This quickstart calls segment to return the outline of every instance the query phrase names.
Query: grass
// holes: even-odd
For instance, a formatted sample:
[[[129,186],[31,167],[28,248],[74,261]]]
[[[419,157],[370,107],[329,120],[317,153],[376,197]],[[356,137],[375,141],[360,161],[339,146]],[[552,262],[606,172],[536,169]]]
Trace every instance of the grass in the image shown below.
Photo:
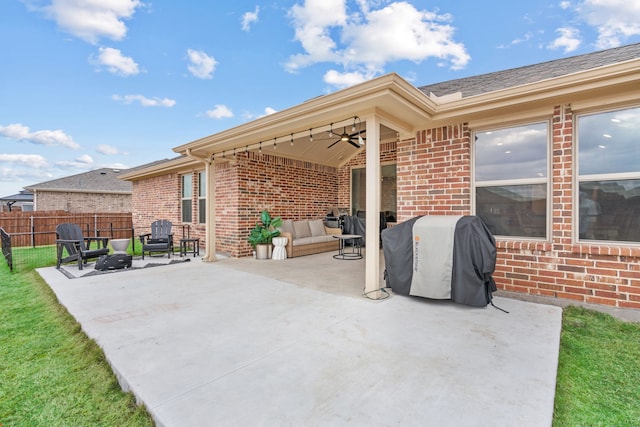
[[[622,322],[608,315],[578,307],[569,307],[564,310],[557,381],[553,427],[594,426],[640,426],[640,324]]]
[[[34,426],[149,426],[154,424],[144,408],[136,404],[132,394],[122,392],[100,348],[82,332],[80,326],[57,301],[53,293],[33,268],[55,264],[55,251],[37,248],[26,251],[41,250],[45,253],[20,257],[30,261],[22,263],[19,272],[11,273],[3,260],[0,266],[0,427],[29,425]],[[605,314],[577,307],[569,307],[564,309],[560,348],[553,427],[594,426],[619,427],[640,425],[640,324],[623,322]]]
[[[153,426],[153,421],[145,408],[136,404],[133,394],[122,391],[101,349],[85,335],[80,326],[57,301],[55,296],[33,268],[43,265],[40,257],[33,257],[39,261],[23,264],[19,273],[11,273],[3,259],[0,268],[0,426]],[[47,265],[54,264],[50,258]]]

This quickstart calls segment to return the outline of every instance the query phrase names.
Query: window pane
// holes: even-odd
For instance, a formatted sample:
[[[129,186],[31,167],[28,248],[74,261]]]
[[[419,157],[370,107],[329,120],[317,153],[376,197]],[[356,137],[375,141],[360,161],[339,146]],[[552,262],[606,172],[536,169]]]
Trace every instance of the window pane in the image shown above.
[[[483,181],[506,180],[547,177],[547,145],[548,137],[547,122],[492,131],[475,133],[475,181]]]
[[[200,172],[198,178],[199,178],[198,187],[198,193],[199,197],[206,197],[206,173],[204,172]]]
[[[191,222],[192,220],[192,201],[189,199],[183,199],[182,202],[182,222]]]
[[[620,180],[618,181],[603,181],[581,182],[579,186],[579,235],[580,239],[616,241],[631,241],[636,242],[640,241],[640,180]]]
[[[186,174],[182,176],[182,198],[191,197],[192,193],[192,175],[190,174]]]
[[[366,168],[359,168],[357,169],[352,169],[352,178],[351,182],[352,196],[351,204],[352,202],[351,210],[351,214],[355,215],[359,212],[365,212],[366,208]]]
[[[476,214],[483,220],[494,235],[507,236],[516,236],[542,238],[546,237],[547,184],[533,184],[531,185],[497,186],[493,187],[476,187]]]
[[[206,199],[199,199],[198,206],[199,223],[202,223],[200,224],[206,223]]]
[[[638,141],[638,135],[640,131],[640,108],[631,109],[578,117],[579,150],[579,175],[609,174],[617,173],[640,172],[640,145]]]
[[[396,164],[381,165],[381,212],[384,212],[387,217],[391,217],[394,222],[396,220],[397,200],[397,177]],[[363,218],[366,208],[366,168],[356,168],[352,170],[351,180],[352,198],[352,205],[351,207],[352,215],[357,215],[359,211]]]

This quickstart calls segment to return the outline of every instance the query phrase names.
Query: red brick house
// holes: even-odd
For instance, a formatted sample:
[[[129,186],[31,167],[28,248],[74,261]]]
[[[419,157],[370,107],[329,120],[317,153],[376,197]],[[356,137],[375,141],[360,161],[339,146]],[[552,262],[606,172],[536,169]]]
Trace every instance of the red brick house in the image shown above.
[[[208,250],[204,260],[215,260],[216,252],[238,257],[252,253],[246,239],[262,208],[287,219],[322,218],[332,206],[375,212],[381,210],[395,212],[398,222],[420,215],[480,215],[494,233],[498,247],[498,266],[494,276],[500,289],[618,307],[640,308],[640,149],[637,142],[640,131],[640,43],[584,55],[416,88],[394,73],[331,94],[325,95],[285,110],[175,148],[179,158],[138,168],[122,177],[133,182],[134,227],[143,227],[158,216],[191,226],[191,234],[202,238]],[[366,251],[366,291],[374,291],[381,286],[379,251]],[[376,241],[380,219],[378,215],[366,215],[367,241]],[[349,136],[334,144],[344,132]]]

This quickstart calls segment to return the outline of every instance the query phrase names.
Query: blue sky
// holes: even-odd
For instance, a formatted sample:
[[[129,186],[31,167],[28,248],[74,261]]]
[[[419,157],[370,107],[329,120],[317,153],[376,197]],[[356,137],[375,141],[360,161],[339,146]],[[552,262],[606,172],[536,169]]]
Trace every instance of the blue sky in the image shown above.
[[[171,148],[389,72],[396,72],[418,86],[566,57],[640,41],[640,0],[510,1],[396,1],[374,0],[208,1],[196,2],[125,0],[3,0],[0,4],[0,48],[4,54],[0,66],[0,197],[15,193],[25,186],[102,167],[127,168],[176,155]]]

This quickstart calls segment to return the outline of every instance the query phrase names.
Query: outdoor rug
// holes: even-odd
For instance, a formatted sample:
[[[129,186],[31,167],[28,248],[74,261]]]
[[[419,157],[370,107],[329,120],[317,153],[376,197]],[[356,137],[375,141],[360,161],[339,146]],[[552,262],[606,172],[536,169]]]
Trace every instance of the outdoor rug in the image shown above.
[[[60,270],[64,275],[71,279],[105,274],[109,274],[123,272],[150,267],[161,266],[185,262],[189,262],[191,258],[185,257],[173,256],[169,258],[165,255],[160,256],[146,256],[144,260],[140,257],[134,257],[132,261],[132,266],[129,268],[110,270],[96,270],[95,267],[96,261],[89,262],[80,270],[76,262],[61,265]]]

